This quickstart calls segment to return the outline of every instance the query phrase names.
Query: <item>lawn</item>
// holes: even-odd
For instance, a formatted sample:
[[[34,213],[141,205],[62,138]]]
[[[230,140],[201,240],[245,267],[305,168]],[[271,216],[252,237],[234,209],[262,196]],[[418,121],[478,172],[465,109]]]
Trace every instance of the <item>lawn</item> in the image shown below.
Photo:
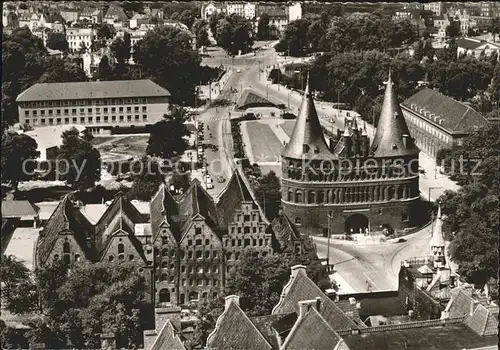
[[[102,161],[109,161],[127,159],[131,157],[137,158],[145,154],[147,143],[149,137],[145,135],[139,135],[137,136],[120,136],[106,137],[106,141],[100,142],[96,144],[92,142],[96,148],[100,151]]]
[[[247,123],[247,130],[253,155],[255,162],[273,162],[278,160],[282,149],[282,145],[268,124],[263,124],[257,121],[252,121]]]

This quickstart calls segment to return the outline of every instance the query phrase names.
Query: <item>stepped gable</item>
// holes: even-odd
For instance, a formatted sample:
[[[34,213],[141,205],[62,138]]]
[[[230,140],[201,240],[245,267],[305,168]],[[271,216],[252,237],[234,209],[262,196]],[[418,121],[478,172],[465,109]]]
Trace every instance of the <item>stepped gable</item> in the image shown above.
[[[163,223],[170,227],[170,223],[168,219],[168,215],[177,215],[177,203],[171,194],[167,189],[165,184],[161,184],[160,188],[152,199],[150,203],[150,208],[151,228],[153,235],[153,240],[156,239],[160,231],[160,227]]]
[[[391,72],[389,72],[385,93],[378,124],[371,148],[375,157],[393,157],[411,155],[415,155],[419,153],[419,149],[414,143],[396,97],[391,76]],[[405,141],[403,135],[407,135]]]
[[[360,327],[344,313],[329,297],[325,295],[313,281],[307,277],[304,266],[292,266],[292,274],[290,280],[284,288],[279,302],[272,311],[272,314],[277,314],[295,312],[300,314],[299,301],[312,300],[318,297],[321,298],[321,306],[320,313],[334,330],[344,330],[357,329]]]
[[[37,249],[38,253],[38,260],[42,265],[47,260],[58,238],[60,233],[72,234],[78,243],[80,247],[88,257],[92,253],[87,249],[86,239],[93,230],[92,226],[80,212],[74,208],[74,205],[71,200],[71,194],[67,194],[63,199],[52,214],[43,230],[41,232],[41,238]]]
[[[319,121],[313,98],[310,89],[309,75],[308,74],[307,83],[297,119],[289,142],[281,155],[286,158],[302,159],[302,157],[309,158],[331,159],[333,157],[324,138],[322,127]]]
[[[226,186],[219,196],[218,198],[217,207],[220,214],[222,229],[227,229],[229,223],[233,221],[234,217],[235,211],[241,208],[241,204],[245,202],[253,204],[254,208],[258,208],[262,220],[267,224],[269,224],[264,212],[255,198],[246,179],[239,168],[236,168]]]

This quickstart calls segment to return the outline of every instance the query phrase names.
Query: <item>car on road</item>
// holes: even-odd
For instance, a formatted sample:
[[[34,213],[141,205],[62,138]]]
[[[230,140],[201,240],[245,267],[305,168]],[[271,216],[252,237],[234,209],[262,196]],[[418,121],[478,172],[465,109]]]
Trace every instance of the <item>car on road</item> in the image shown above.
[[[214,145],[211,145],[210,147],[212,151],[216,152],[217,150],[218,152],[218,146]]]
[[[237,69],[236,72],[239,73],[242,71],[239,69]]]
[[[214,188],[214,184],[212,183],[207,183],[206,188],[209,189],[213,189]]]
[[[221,183],[225,182],[225,178],[222,176],[218,176],[218,182]]]

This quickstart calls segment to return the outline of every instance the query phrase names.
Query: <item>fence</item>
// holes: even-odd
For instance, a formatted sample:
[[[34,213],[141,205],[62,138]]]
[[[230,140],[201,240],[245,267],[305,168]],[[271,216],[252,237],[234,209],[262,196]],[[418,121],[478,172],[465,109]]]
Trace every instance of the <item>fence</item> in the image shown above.
[[[455,324],[461,324],[464,322],[465,316],[457,318],[445,319],[439,319],[420,321],[411,322],[399,324],[386,325],[353,330],[342,330],[336,332],[341,336],[354,335],[359,334],[379,332],[388,331],[392,331],[408,329],[420,328],[441,326],[444,327],[448,325]]]

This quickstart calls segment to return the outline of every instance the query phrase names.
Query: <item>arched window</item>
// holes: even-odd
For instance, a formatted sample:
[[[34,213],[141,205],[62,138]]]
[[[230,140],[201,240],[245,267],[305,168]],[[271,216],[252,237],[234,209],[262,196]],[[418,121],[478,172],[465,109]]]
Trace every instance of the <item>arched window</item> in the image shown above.
[[[114,260],[114,256],[112,255],[111,254],[108,258],[108,259],[110,262]]]
[[[132,260],[130,261],[134,260],[134,255],[129,255],[129,260]]]
[[[290,201],[288,202],[293,201],[293,194],[292,190],[289,190],[288,193],[288,199],[286,200]]]
[[[166,257],[167,255],[168,257],[168,249],[166,248],[162,250],[162,256]]]
[[[69,242],[64,242],[63,247],[63,253],[70,253],[70,246]]]
[[[118,252],[119,254],[124,253],[124,246],[121,242],[119,245],[118,243]]]
[[[59,255],[57,254],[55,254],[53,258],[55,259],[53,260],[58,260],[59,259]]]
[[[316,201],[316,195],[315,191],[311,191],[310,190],[309,195],[308,203],[315,203]]]
[[[161,281],[167,281],[168,277],[167,274],[161,274]]]
[[[302,203],[302,193],[300,191],[296,191],[295,195],[296,199],[295,202],[298,203]]]
[[[166,289],[161,289],[159,293],[159,302],[170,302],[170,292]]]
[[[318,203],[324,203],[325,199],[324,201],[324,192],[322,191],[320,191],[318,195]]]
[[[69,254],[65,254],[63,258],[65,264],[70,264],[70,256]]]

